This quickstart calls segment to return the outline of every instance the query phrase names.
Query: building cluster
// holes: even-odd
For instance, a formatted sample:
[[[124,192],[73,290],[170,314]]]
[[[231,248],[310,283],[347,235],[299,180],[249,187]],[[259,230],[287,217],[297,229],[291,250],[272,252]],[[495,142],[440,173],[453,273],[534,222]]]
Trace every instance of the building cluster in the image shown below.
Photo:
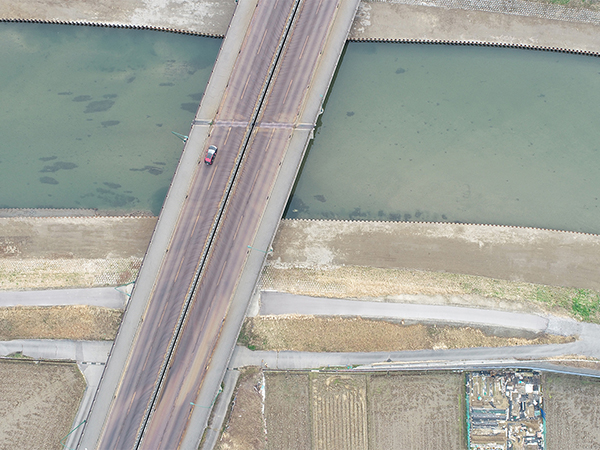
[[[539,372],[520,370],[500,370],[498,371],[484,371],[468,373],[466,389],[469,450],[545,450],[545,418]]]

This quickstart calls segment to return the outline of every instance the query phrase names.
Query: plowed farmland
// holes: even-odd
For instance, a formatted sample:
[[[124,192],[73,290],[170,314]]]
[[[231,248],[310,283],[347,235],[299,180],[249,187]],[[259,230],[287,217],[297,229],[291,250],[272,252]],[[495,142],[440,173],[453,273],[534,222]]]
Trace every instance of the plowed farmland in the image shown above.
[[[279,450],[290,449],[340,450],[383,449],[387,450],[402,449],[462,449],[466,446],[464,418],[464,375],[453,373],[397,374],[305,373],[266,372],[266,400],[265,409],[268,449]]]
[[[404,449],[436,450],[460,450],[466,447],[464,409],[464,375],[452,373],[402,374],[395,373],[390,375],[374,374],[369,376],[368,402],[369,414],[370,449],[375,450]]]
[[[75,364],[53,364],[30,362],[19,362],[1,361],[0,369],[0,449],[35,449],[56,450],[65,448],[60,441],[69,433],[81,399],[85,389],[85,379]]]
[[[266,372],[266,394],[265,411],[268,439],[267,450],[293,449],[298,450],[311,450],[311,424],[309,398],[309,381],[307,373],[279,372]]]
[[[600,380],[586,377],[580,377],[547,373],[545,377],[544,388],[544,409],[546,413],[546,425],[547,429],[546,440],[547,448],[555,450],[594,450],[600,448]]]

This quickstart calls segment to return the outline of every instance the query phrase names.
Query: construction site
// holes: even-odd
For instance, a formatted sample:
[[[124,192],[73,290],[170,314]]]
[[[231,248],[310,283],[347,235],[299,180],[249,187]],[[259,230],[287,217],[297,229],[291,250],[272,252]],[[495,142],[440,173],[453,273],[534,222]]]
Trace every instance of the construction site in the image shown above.
[[[545,450],[545,418],[540,373],[534,371],[504,370],[502,371],[484,371],[467,373],[466,395],[469,449],[486,450]]]

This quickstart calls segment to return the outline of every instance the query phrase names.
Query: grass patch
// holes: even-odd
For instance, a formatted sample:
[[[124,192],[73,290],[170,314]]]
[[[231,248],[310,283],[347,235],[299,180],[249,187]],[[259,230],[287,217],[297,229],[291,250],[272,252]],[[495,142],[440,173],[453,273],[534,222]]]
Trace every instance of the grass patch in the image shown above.
[[[114,340],[124,311],[119,310],[92,306],[79,306],[31,307],[8,307],[0,308],[0,340],[29,339],[60,339],[83,340]]]
[[[590,319],[597,319],[600,308],[600,295],[596,292],[589,290],[579,289],[571,300],[571,309],[574,315],[584,321],[590,321]]]
[[[412,302],[410,298],[397,299],[402,295],[411,295],[443,297],[446,305],[465,306],[533,313],[549,313],[571,317],[583,321],[600,324],[600,294],[593,290],[554,286],[496,279],[479,276],[403,269],[387,269],[359,266],[349,266],[326,268],[277,267],[273,265],[267,265],[261,279],[262,289],[272,290],[300,295],[316,296],[334,298],[353,298],[369,300],[383,300],[391,302]],[[416,302],[420,303],[427,302],[427,298],[420,297]]]

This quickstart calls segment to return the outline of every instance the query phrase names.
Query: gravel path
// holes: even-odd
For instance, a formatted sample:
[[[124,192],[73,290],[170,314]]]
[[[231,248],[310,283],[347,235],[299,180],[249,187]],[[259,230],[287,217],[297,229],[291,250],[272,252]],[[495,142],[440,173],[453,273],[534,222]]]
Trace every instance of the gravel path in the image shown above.
[[[98,288],[76,289],[43,290],[35,291],[0,291],[0,307],[25,306],[51,306],[74,305],[87,305],[117,309],[123,309],[127,301],[128,294],[131,290],[131,285],[118,288],[110,287]]]

